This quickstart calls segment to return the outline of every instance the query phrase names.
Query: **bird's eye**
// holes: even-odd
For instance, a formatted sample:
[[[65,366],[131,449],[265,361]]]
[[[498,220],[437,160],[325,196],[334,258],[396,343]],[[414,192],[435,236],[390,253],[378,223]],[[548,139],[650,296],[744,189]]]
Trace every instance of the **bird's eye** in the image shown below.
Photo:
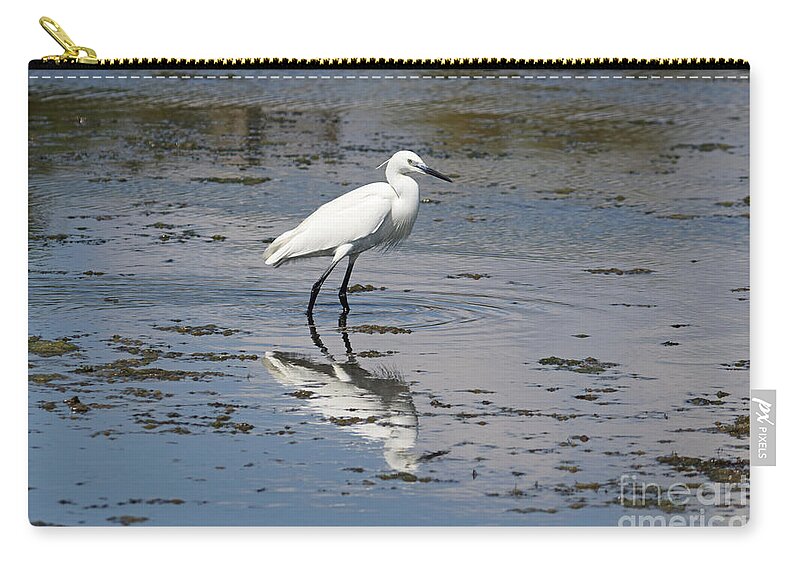
[[[408,159],[408,164],[411,165],[412,165],[413,161],[410,159]]]

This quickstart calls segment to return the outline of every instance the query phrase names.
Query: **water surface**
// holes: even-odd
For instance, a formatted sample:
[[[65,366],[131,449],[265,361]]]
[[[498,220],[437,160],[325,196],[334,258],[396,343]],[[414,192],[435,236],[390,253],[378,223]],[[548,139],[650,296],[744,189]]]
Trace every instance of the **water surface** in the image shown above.
[[[654,81],[502,80],[299,80],[282,80],[155,79],[31,79],[29,103],[29,334],[48,340],[67,338],[79,349],[59,356],[30,355],[29,426],[30,519],[39,523],[75,525],[137,524],[180,525],[402,524],[615,525],[623,514],[702,513],[746,517],[747,503],[707,506],[692,500],[683,510],[620,503],[620,477],[631,476],[655,485],[711,483],[718,475],[669,460],[674,457],[741,465],[735,489],[747,488],[748,441],[720,430],[748,412],[749,85],[743,80]],[[377,289],[350,295],[350,317],[342,323],[336,292],[344,267],[334,272],[319,298],[312,327],[303,314],[310,286],[326,266],[324,259],[271,270],[259,258],[268,241],[293,226],[322,202],[383,175],[373,168],[404,147],[456,180],[419,179],[423,204],[411,239],[391,255],[362,254],[351,281]],[[393,332],[371,333],[364,325],[387,327]],[[63,402],[77,396],[86,410]]]

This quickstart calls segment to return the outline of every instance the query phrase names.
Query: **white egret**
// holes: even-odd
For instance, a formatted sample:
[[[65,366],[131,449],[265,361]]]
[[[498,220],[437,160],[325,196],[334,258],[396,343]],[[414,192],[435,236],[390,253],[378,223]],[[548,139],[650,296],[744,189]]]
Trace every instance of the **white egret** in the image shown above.
[[[306,314],[311,320],[314,305],[321,286],[340,260],[348,256],[349,262],[339,293],[339,299],[345,314],[350,311],[347,299],[347,287],[356,260],[362,252],[380,246],[385,251],[395,246],[410,234],[417,216],[419,207],[419,186],[409,174],[424,173],[452,183],[450,178],[427,166],[418,155],[410,151],[399,151],[377,168],[386,165],[386,182],[371,183],[357,188],[322,205],[295,228],[280,235],[265,250],[263,256],[266,264],[277,267],[287,262],[311,257],[332,256],[332,261],[319,279],[313,284]]]

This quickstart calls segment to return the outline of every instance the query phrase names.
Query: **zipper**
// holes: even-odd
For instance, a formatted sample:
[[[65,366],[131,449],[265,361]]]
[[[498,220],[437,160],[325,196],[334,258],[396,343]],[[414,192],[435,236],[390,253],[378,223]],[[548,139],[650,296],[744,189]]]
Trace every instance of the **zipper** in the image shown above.
[[[71,39],[61,26],[49,17],[44,16],[39,19],[39,23],[46,32],[64,49],[64,53],[60,55],[45,56],[39,60],[44,64],[65,64],[95,65],[100,63],[94,50],[86,47],[76,45]]]
[[[100,59],[93,49],[77,45],[55,21],[48,17],[41,17],[39,23],[64,50],[64,54],[47,56],[30,61],[29,69],[218,69],[441,69],[592,69],[703,70],[714,69],[749,70],[751,65],[746,60],[729,58],[667,58],[653,59],[619,58],[535,59],[493,58],[445,58],[423,59],[361,58],[300,59],[276,58],[224,58],[216,59],[136,58]]]

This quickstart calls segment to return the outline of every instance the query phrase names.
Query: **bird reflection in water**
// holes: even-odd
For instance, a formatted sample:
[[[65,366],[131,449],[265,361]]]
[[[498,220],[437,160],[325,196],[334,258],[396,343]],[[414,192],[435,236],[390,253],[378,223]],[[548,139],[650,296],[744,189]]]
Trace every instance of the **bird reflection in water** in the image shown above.
[[[311,339],[326,358],[324,363],[300,354],[267,351],[262,360],[265,367],[274,378],[285,386],[303,391],[303,404],[348,431],[366,439],[383,443],[385,460],[390,468],[397,471],[412,472],[417,469],[417,459],[414,453],[418,430],[418,418],[409,389],[399,372],[381,365],[372,370],[364,368],[357,361],[346,329],[346,314],[339,318],[339,328],[345,349],[346,361],[338,362],[324,344],[312,318],[308,323]]]

